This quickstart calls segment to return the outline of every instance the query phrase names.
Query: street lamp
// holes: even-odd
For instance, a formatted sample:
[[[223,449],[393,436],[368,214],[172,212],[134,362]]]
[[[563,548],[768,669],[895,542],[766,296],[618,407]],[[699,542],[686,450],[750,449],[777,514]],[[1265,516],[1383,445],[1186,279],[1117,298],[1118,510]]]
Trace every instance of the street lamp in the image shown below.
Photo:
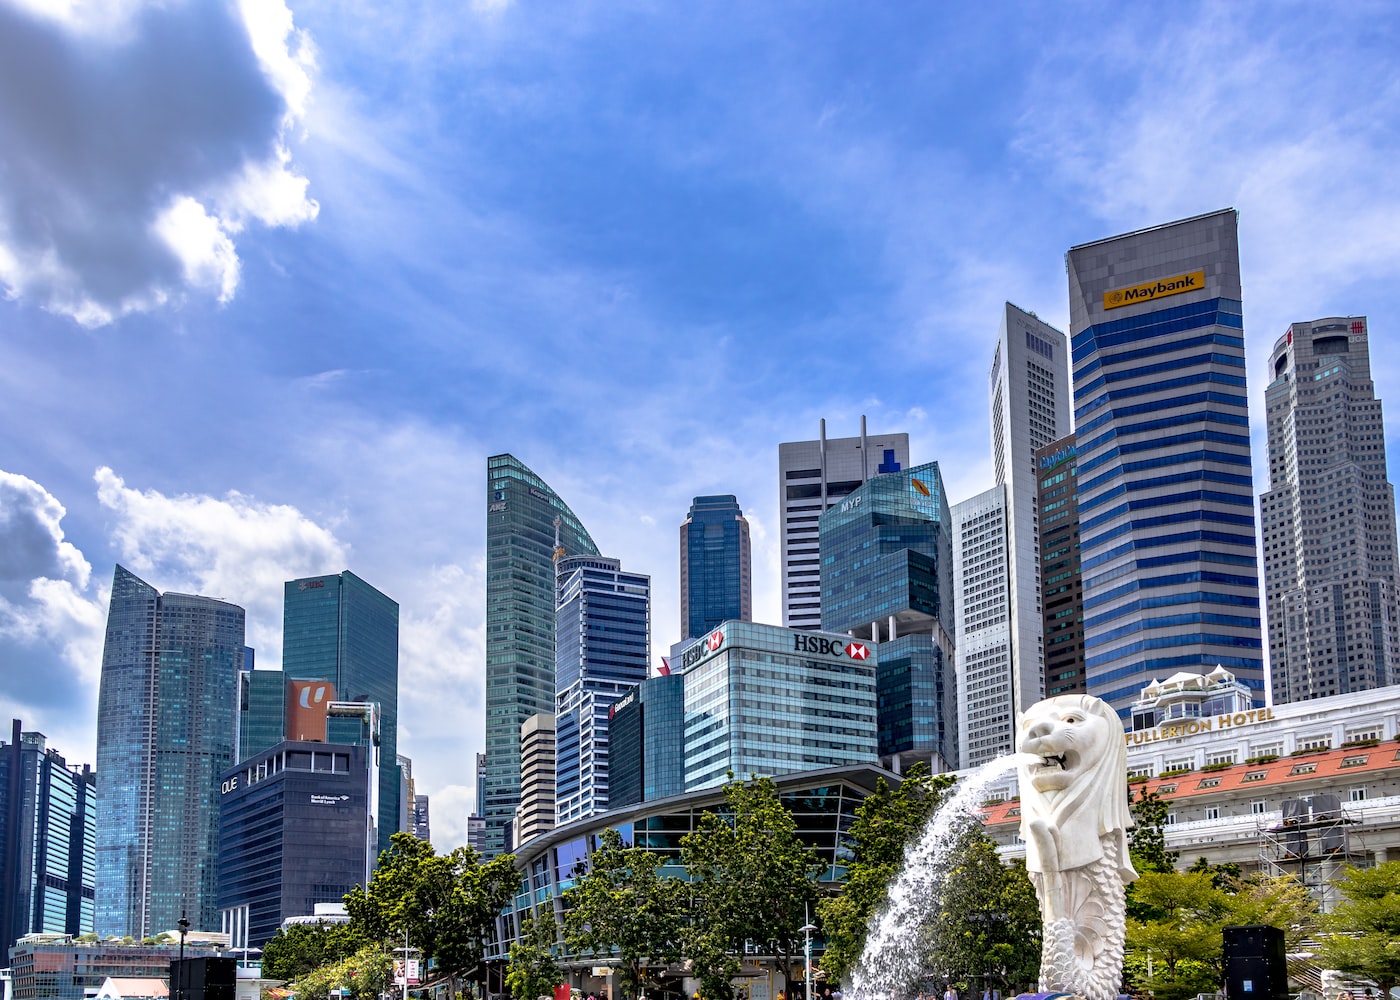
[[[184,952],[185,940],[190,924],[187,918],[186,911],[182,910],[181,918],[177,922],[180,936],[179,957],[179,981],[177,989],[178,1000],[185,1000],[185,987],[187,976],[184,964]]]
[[[806,983],[806,1000],[811,1000],[812,992],[811,934],[818,929],[809,922],[800,929],[804,935],[804,948]]]

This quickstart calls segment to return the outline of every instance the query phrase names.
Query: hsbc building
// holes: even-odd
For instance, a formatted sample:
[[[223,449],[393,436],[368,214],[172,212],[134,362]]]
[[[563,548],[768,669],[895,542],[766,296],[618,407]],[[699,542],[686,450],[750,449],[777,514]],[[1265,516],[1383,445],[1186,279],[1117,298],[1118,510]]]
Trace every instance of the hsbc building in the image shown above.
[[[776,775],[878,761],[876,690],[877,651],[874,645],[842,634],[808,631],[742,621],[728,621],[688,644],[672,649],[671,665],[684,674],[685,728],[685,790],[689,791],[722,785],[731,771],[737,776]]]

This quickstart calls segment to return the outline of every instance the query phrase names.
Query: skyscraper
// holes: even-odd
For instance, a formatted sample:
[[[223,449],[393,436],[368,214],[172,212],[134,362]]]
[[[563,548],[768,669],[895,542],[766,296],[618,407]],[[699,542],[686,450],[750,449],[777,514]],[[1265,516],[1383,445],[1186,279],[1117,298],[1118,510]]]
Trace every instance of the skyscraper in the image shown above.
[[[680,526],[680,594],[682,639],[704,635],[726,620],[752,621],[752,584],[749,527],[734,495],[694,497],[686,522]]]
[[[952,507],[953,551],[957,590],[956,643],[959,741],[959,768],[978,767],[1002,755],[1014,742],[1014,713],[1012,701],[1012,646],[1010,616],[1010,571],[1007,520],[1006,486],[1000,484]]]
[[[522,759],[521,766],[521,800],[514,819],[513,842],[518,845],[554,828],[556,816],[556,741],[555,720],[553,716],[541,713],[527,719],[521,730]]]
[[[184,912],[196,929],[211,929],[219,925],[216,904],[219,774],[232,764],[236,737],[238,672],[244,661],[245,612],[241,607],[204,597],[158,592],[122,567],[116,566],[111,593],[99,691],[97,756],[98,808],[95,930],[97,934],[141,937],[173,928]]]
[[[483,852],[490,857],[509,849],[510,829],[520,794],[520,727],[531,715],[555,712],[555,646],[556,584],[554,560],[557,517],[559,546],[569,555],[598,555],[590,535],[569,508],[542,479],[508,453],[487,458],[487,618],[485,803],[477,806],[487,823]]]
[[[1077,489],[1076,436],[1071,434],[1036,451],[1039,472],[1039,507],[1041,519],[1041,545],[1039,575],[1043,606],[1043,629],[1046,654],[1046,697],[1086,692],[1084,641],[1084,613]]]
[[[593,556],[567,556],[559,559],[556,646],[556,822],[561,825],[608,809],[608,723],[611,704],[647,677],[650,649],[650,576],[622,571],[619,560]]]
[[[822,513],[878,474],[898,471],[909,464],[908,435],[903,433],[868,437],[863,416],[860,437],[827,439],[825,419],[821,421],[819,440],[779,444],[778,490],[780,499],[782,583],[782,610],[784,626],[802,629],[822,628],[822,588],[818,522]]]
[[[6,954],[18,938],[28,934],[48,933],[76,935],[93,931],[95,887],[96,778],[90,766],[70,767],[59,753],[46,747],[43,733],[23,732],[20,720],[14,720],[12,742],[0,742],[0,954]]]
[[[1271,488],[1260,497],[1273,702],[1279,704],[1378,687],[1400,681],[1400,612],[1397,608],[1396,575],[1397,553],[1394,489],[1387,479],[1383,416],[1371,376],[1366,317],[1336,317],[1295,324],[1275,343],[1270,361],[1272,381],[1265,392]]]
[[[1012,715],[1044,697],[1045,683],[1042,611],[1038,586],[1039,516],[1036,505],[1038,483],[1035,451],[1071,431],[1071,395],[1069,381],[1069,354],[1065,334],[1009,302],[1004,307],[999,336],[989,376],[993,460],[996,482],[1005,487],[1009,579],[1009,624],[1011,668],[1010,711]],[[1006,738],[997,749],[998,753],[1010,752],[1013,744]]]
[[[669,672],[644,680],[614,704],[609,729],[610,759],[609,808],[614,809],[683,793],[685,789],[685,694],[683,674]]]
[[[1068,263],[1075,385],[1078,499],[1084,584],[1086,668],[1089,693],[1102,697],[1125,716],[1147,683],[1183,671],[1207,673],[1219,663],[1247,685],[1262,705],[1264,685],[1236,213],[1225,210],[1070,248]]]
[[[936,772],[955,769],[958,763],[956,684],[954,673],[954,582],[950,511],[937,462],[873,477],[820,517],[820,547],[824,564],[821,597],[823,629],[864,639],[878,650],[878,750],[883,763],[898,773],[917,760],[928,761]]]
[[[400,821],[400,777],[397,767],[397,737],[399,604],[347,570],[337,574],[291,580],[284,584],[283,669],[287,681],[325,681],[333,684],[336,701],[376,704],[379,712],[381,766],[377,824],[380,850],[387,850]]]
[[[237,762],[265,752],[286,738],[286,718],[287,686],[286,675],[280,670],[263,670],[243,669],[239,677],[239,742]]]

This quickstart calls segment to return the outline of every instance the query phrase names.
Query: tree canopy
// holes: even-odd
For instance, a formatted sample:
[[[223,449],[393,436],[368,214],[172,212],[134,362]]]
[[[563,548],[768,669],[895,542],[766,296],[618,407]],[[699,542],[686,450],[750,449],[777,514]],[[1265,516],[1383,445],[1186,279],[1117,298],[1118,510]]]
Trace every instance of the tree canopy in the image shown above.
[[[1390,861],[1369,869],[1347,868],[1345,877],[1336,884],[1345,899],[1323,920],[1323,926],[1327,933],[1321,939],[1319,957],[1326,965],[1358,978],[1374,981],[1384,997],[1388,997],[1391,988],[1400,983],[1400,861]]]
[[[463,846],[445,855],[437,855],[429,843],[406,833],[395,833],[388,851],[381,852],[379,863],[367,887],[357,887],[344,898],[355,937],[364,944],[402,946],[406,936],[408,945],[420,949],[424,959],[435,960],[439,971],[447,975],[450,996],[455,978],[472,974],[481,964],[486,944],[498,913],[517,892],[521,880],[512,855],[502,854],[484,863],[474,849]]]
[[[552,996],[554,987],[564,981],[564,976],[554,957],[557,932],[557,924],[552,911],[536,914],[526,913],[522,918],[520,940],[510,946],[508,967],[505,982],[515,1000],[534,1000],[542,996]]]
[[[565,891],[565,938],[574,953],[591,953],[603,961],[617,963],[623,994],[634,998],[653,980],[652,967],[678,961],[681,956],[686,883],[659,873],[664,860],[660,855],[625,843],[616,829],[608,828],[599,837],[597,847],[574,885]]]
[[[285,928],[263,945],[262,972],[266,978],[286,981],[298,979],[316,969],[342,961],[354,954],[358,946],[358,941],[348,924],[294,924]]]

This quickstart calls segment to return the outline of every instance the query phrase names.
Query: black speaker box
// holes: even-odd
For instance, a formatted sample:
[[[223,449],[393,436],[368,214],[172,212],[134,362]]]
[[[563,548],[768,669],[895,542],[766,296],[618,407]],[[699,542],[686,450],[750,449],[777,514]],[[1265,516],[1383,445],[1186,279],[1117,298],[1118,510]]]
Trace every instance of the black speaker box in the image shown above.
[[[1283,931],[1279,928],[1262,925],[1223,927],[1223,948],[1225,991],[1228,1000],[1287,1000],[1287,973]]]

